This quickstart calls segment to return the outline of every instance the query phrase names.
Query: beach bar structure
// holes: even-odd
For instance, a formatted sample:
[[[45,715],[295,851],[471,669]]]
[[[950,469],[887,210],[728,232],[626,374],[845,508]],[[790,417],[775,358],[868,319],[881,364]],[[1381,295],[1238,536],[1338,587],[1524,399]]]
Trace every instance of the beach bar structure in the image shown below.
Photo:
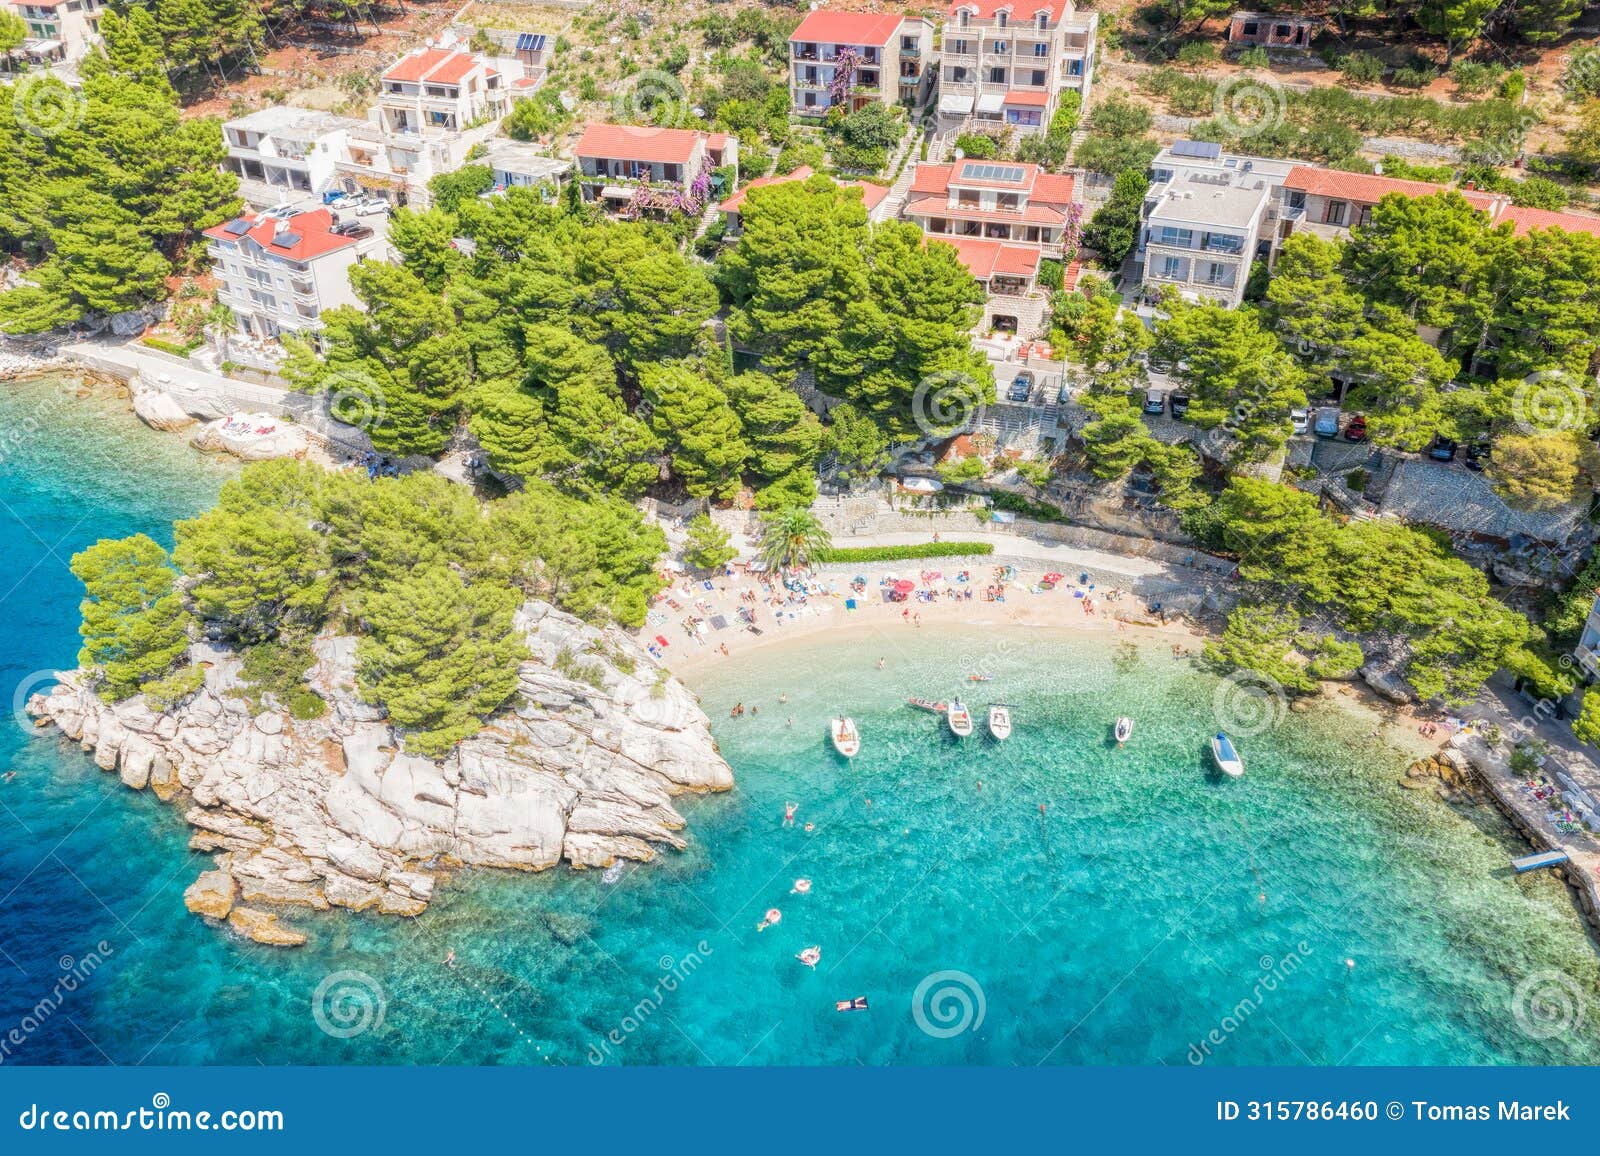
[[[1300,51],[1310,51],[1312,41],[1320,27],[1321,19],[1283,14],[1237,11],[1231,15],[1227,36],[1228,43],[1232,44]]]

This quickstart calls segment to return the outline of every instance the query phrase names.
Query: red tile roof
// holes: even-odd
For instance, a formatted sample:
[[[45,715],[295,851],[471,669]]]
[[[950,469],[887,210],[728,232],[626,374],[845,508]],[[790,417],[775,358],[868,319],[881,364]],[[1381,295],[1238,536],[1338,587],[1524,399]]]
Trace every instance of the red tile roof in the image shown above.
[[[962,180],[960,184],[975,184],[1027,191],[1030,206],[1059,206],[1058,213],[1073,201],[1074,181],[1072,175],[1045,173],[1035,165],[1020,165],[1026,171],[1021,184],[998,185],[994,182]],[[955,166],[919,164],[914,170],[912,183],[907,197],[930,196],[947,197]]]
[[[748,193],[752,189],[795,181],[803,181],[815,174],[810,167],[802,165],[788,175],[771,175],[750,181],[718,206],[721,212],[738,212],[742,206]],[[869,213],[887,197],[889,190],[884,186],[862,181],[841,182],[846,188],[857,188],[862,191],[864,206]]]
[[[1036,276],[1041,258],[1040,250],[991,239],[933,235],[926,237],[927,243],[944,242],[954,247],[961,262],[976,279],[986,281],[997,274],[1024,277]]]
[[[1386,194],[1395,193],[1410,197],[1422,197],[1446,190],[1449,186],[1434,183],[1369,174],[1346,172],[1318,167],[1301,165],[1291,169],[1284,182],[1284,188],[1303,191],[1312,195],[1347,200],[1358,203],[1376,205]],[[1500,198],[1480,191],[1459,190],[1469,203],[1483,211],[1492,212]]]
[[[683,129],[616,125],[603,123],[589,123],[572,151],[580,157],[660,163],[687,164],[691,158],[697,142],[703,140],[711,150],[723,147],[728,139],[724,134],[709,134]]]
[[[1040,91],[1012,90],[1004,94],[1003,105],[1044,107],[1048,101],[1048,93]]]
[[[902,21],[901,15],[890,13],[877,14],[831,11],[820,9],[809,12],[789,38],[791,43],[802,42],[828,43],[884,47],[896,34]]]
[[[397,60],[384,74],[384,80],[400,80],[413,83],[419,80],[432,80],[443,85],[452,85],[469,73],[476,62],[466,54],[446,48],[426,48]],[[462,61],[466,62],[466,66],[462,67]]]
[[[990,19],[1004,9],[1012,19],[1032,19],[1041,11],[1048,12],[1052,22],[1058,20],[1064,5],[1054,0],[994,0],[955,0],[948,9],[949,15],[953,17],[963,9],[967,9],[977,19]]]
[[[1521,236],[1535,229],[1556,229],[1570,233],[1586,233],[1600,237],[1600,218],[1528,207],[1506,206],[1494,221],[1498,223],[1511,222],[1514,236]]]
[[[324,207],[281,219],[259,217],[247,213],[236,219],[251,222],[251,228],[243,234],[230,234],[224,224],[204,230],[204,235],[218,241],[240,244],[246,236],[270,253],[291,260],[305,262],[356,244],[355,239],[330,232],[334,223],[332,212]],[[300,238],[293,246],[273,245],[273,240],[280,232]]]

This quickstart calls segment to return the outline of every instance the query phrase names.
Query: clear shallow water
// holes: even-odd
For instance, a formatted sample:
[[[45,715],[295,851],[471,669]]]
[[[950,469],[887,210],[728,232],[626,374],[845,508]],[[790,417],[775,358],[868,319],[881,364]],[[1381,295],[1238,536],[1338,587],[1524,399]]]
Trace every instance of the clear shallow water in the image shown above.
[[[294,917],[314,941],[293,953],[245,945],[185,914],[181,891],[210,861],[189,851],[180,812],[122,787],[75,749],[8,724],[0,733],[0,759],[20,771],[0,796],[0,1036],[26,1018],[62,975],[62,956],[81,962],[104,941],[103,965],[2,1060],[27,1063],[435,1063],[1184,1063],[1206,1037],[1215,1064],[1595,1062],[1600,1048],[1583,1032],[1541,1041],[1519,1030],[1511,1005],[1518,983],[1551,969],[1571,975],[1593,1005],[1600,982],[1595,952],[1561,885],[1507,874],[1508,845],[1491,816],[1464,817],[1395,784],[1406,758],[1365,738],[1370,725],[1344,713],[1296,717],[1240,743],[1250,771],[1240,782],[1210,775],[1204,752],[1215,684],[1155,644],[1133,653],[1106,642],[979,630],[936,642],[931,632],[893,630],[847,644],[809,643],[723,663],[698,682],[740,786],[728,795],[684,800],[691,846],[605,885],[596,873],[463,873],[413,922],[346,914]],[[49,406],[43,431],[8,445],[0,470],[6,594],[0,601],[0,655],[7,687],[74,658],[77,588],[64,561],[95,537],[143,529],[166,540],[166,522],[207,505],[227,471],[125,417],[117,402]],[[935,718],[903,707],[906,695],[945,697],[975,668],[994,675],[969,695],[976,711],[998,696],[1013,704],[1018,731],[1006,746],[945,738]],[[912,993],[938,971],[982,991],[982,1025],[942,1039],[919,1028]],[[866,749],[850,768],[826,749],[823,719],[842,708],[860,720]],[[51,386],[0,392],[0,428],[11,430],[57,395]],[[1138,717],[1135,740],[1119,753],[1106,730],[1120,712]],[[872,1010],[839,1015],[832,1001],[866,994]],[[960,1005],[923,1000],[932,1028]],[[814,972],[793,957],[811,943],[824,951]],[[760,715],[730,721],[732,702],[761,705]],[[796,827],[781,826],[784,801],[801,804]],[[811,895],[788,894],[798,877],[813,880]],[[771,905],[783,921],[756,932]]]

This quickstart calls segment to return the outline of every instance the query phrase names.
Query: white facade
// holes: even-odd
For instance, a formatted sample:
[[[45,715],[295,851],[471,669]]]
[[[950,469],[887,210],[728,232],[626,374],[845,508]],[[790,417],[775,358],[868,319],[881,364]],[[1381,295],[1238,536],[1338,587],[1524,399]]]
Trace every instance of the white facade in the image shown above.
[[[1188,299],[1210,298],[1232,308],[1241,303],[1252,260],[1268,258],[1273,244],[1279,189],[1294,163],[1225,153],[1218,146],[1204,142],[1182,142],[1160,152],[1152,163],[1153,180],[1145,200],[1136,258],[1142,266],[1143,286],[1150,297],[1173,285]]]
[[[349,281],[349,270],[359,259],[356,241],[331,233],[332,214],[324,208],[280,219],[246,215],[205,232],[212,245],[213,273],[219,283],[217,299],[231,309],[241,330],[258,338],[275,338],[286,332],[303,333],[320,329],[322,313],[340,305],[360,306]]]
[[[1086,105],[1095,71],[1098,13],[1078,13],[1070,0],[1026,0],[1021,4],[997,3],[992,0],[958,0],[950,9],[942,31],[939,114],[941,130],[952,131],[961,127],[1032,132],[1047,129],[1065,91],[1077,91]]]
[[[27,38],[21,51],[34,56],[72,61],[80,60],[99,42],[98,25],[100,16],[107,6],[104,0],[9,0],[9,6],[28,26]]]
[[[350,131],[364,128],[364,122],[313,110],[275,106],[226,122],[223,126],[227,156],[223,166],[244,178],[288,191],[321,193],[333,186],[336,162],[341,158]]]

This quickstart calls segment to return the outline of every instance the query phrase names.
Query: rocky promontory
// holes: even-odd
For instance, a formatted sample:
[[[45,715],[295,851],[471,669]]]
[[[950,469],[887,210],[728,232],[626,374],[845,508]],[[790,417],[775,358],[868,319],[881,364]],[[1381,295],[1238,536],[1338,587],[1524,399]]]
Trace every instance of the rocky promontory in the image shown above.
[[[140,695],[112,705],[95,696],[86,672],[69,673],[47,694],[34,695],[26,707],[41,727],[53,723],[129,786],[184,805],[193,848],[214,854],[215,864],[184,893],[189,910],[264,943],[294,945],[305,935],[278,919],[285,907],[344,908],[413,916],[424,910],[442,872],[464,865],[538,871],[565,861],[577,867],[603,867],[619,859],[650,860],[661,845],[682,849],[684,820],[671,801],[679,792],[728,790],[733,780],[694,696],[619,628],[596,628],[543,602],[528,602],[515,617],[532,657],[520,666],[520,696],[442,761],[407,754],[381,711],[357,697],[354,637],[319,637],[307,683],[329,703],[322,718],[301,722],[270,706],[253,714],[240,679],[240,656],[214,644],[195,644],[192,657],[206,668],[204,687],[167,711],[157,712]]]

